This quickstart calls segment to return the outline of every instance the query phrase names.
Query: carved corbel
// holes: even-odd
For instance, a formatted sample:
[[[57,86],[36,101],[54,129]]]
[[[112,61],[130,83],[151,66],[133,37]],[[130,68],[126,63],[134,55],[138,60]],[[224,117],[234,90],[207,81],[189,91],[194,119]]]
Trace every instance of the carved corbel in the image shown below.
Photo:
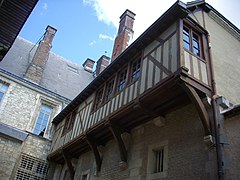
[[[96,165],[98,173],[101,169],[102,160],[98,149],[97,146],[96,142],[88,133],[86,136],[86,140],[89,145],[91,149],[94,154]]]
[[[71,180],[75,179],[74,178],[74,176],[75,172],[74,169],[72,165],[71,158],[68,154],[67,156],[67,154],[62,148],[62,155],[65,161],[65,162],[67,165],[69,172]]]
[[[127,151],[125,145],[121,136],[121,131],[122,129],[112,122],[110,121],[109,120],[107,124],[106,124],[111,132],[112,132],[113,135],[115,140],[117,143],[119,149],[121,161],[127,163]]]
[[[194,105],[197,110],[203,125],[205,131],[205,135],[207,135],[211,134],[210,128],[209,117],[208,113],[204,105],[199,96],[195,90],[194,88],[187,84],[183,82],[179,83],[179,84],[187,94],[191,101]]]

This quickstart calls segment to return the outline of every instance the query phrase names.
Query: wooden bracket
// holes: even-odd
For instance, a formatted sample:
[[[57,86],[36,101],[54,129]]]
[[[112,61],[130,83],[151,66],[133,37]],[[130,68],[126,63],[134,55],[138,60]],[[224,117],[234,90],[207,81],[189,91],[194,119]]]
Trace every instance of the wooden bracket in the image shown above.
[[[66,152],[64,152],[63,148],[62,150],[62,154],[65,161],[67,165],[69,172],[71,180],[75,179],[74,178],[74,176],[75,172],[71,162],[71,157],[66,154]]]
[[[187,84],[182,82],[183,83],[179,83],[181,87],[182,87],[189,97],[196,108],[197,110],[203,125],[205,131],[205,135],[207,135],[211,134],[210,128],[209,117],[208,113],[204,105],[199,96],[195,90],[194,88]]]
[[[127,151],[125,145],[121,136],[121,127],[120,129],[117,125],[110,121],[107,121],[109,122],[105,125],[109,125],[108,126],[114,137],[114,138],[116,141],[117,142],[120,153],[121,160],[124,162],[127,162]]]
[[[102,160],[100,156],[99,149],[98,151],[97,145],[94,139],[88,134],[86,134],[86,140],[89,145],[91,149],[94,154],[96,164],[97,168],[98,173],[101,169]]]

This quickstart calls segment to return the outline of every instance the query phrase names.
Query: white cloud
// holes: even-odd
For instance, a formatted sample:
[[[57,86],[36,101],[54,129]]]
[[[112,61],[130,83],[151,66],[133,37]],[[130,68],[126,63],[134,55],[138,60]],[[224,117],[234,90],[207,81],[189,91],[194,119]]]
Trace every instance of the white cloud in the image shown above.
[[[90,46],[92,46],[97,43],[96,42],[95,40],[93,41],[88,44]]]
[[[99,38],[102,39],[107,39],[113,41],[114,41],[114,37],[111,37],[107,35],[101,34],[99,34]]]
[[[48,4],[47,3],[43,3],[42,9],[46,11],[48,8]]]
[[[119,1],[111,0],[83,0],[83,4],[91,6],[94,10],[96,15],[99,21],[101,21],[108,25],[114,25],[117,31],[119,23],[119,17],[127,8],[136,14],[134,25],[134,40],[142,33],[159,17],[173,4],[177,1],[175,0],[150,0],[146,1],[132,0],[123,0]],[[236,3],[229,3],[224,0],[206,0],[210,4],[227,18],[238,26],[239,26],[239,22],[236,19],[236,12],[238,12],[237,6],[238,8],[240,5],[240,1],[236,0],[231,0]],[[188,2],[192,0],[182,0],[185,2]],[[232,12],[226,10],[228,9],[232,9]],[[226,5],[230,7],[226,9]],[[231,17],[235,17],[235,19],[231,19]]]

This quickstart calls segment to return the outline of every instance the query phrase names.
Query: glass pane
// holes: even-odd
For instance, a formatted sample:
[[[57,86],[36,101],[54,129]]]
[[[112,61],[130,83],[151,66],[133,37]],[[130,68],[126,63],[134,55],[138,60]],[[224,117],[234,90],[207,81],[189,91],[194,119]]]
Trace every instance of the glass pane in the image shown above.
[[[190,46],[189,43],[188,43],[184,41],[184,48],[188,50],[190,50]]]
[[[195,40],[193,40],[193,47],[197,48],[198,50],[199,48],[199,42]]]
[[[193,49],[193,53],[198,56],[200,56],[200,53],[198,49],[194,48]]]
[[[36,129],[35,128],[33,133],[37,135],[39,134],[39,130]]]
[[[189,42],[189,35],[183,34],[183,37],[184,41]]]
[[[3,84],[2,83],[1,90],[1,91],[6,92],[8,88],[8,86]]]
[[[1,92],[0,93],[0,103],[2,99],[4,94]]]
[[[41,119],[43,119],[44,115],[42,112],[40,112],[39,117]]]
[[[183,27],[183,32],[184,34],[188,34],[189,36],[189,29],[185,27]]]
[[[35,129],[39,130],[40,128],[40,124],[37,123],[35,127]]]

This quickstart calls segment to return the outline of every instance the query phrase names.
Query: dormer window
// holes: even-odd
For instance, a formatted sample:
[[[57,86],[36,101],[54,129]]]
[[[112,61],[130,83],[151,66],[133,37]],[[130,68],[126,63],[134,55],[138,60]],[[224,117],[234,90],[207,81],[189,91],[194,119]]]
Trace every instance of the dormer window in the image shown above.
[[[191,28],[184,26],[183,29],[183,44],[185,49],[191,52],[197,56],[201,57],[201,50],[200,46],[201,48],[200,42],[201,44],[200,36],[196,31]]]

